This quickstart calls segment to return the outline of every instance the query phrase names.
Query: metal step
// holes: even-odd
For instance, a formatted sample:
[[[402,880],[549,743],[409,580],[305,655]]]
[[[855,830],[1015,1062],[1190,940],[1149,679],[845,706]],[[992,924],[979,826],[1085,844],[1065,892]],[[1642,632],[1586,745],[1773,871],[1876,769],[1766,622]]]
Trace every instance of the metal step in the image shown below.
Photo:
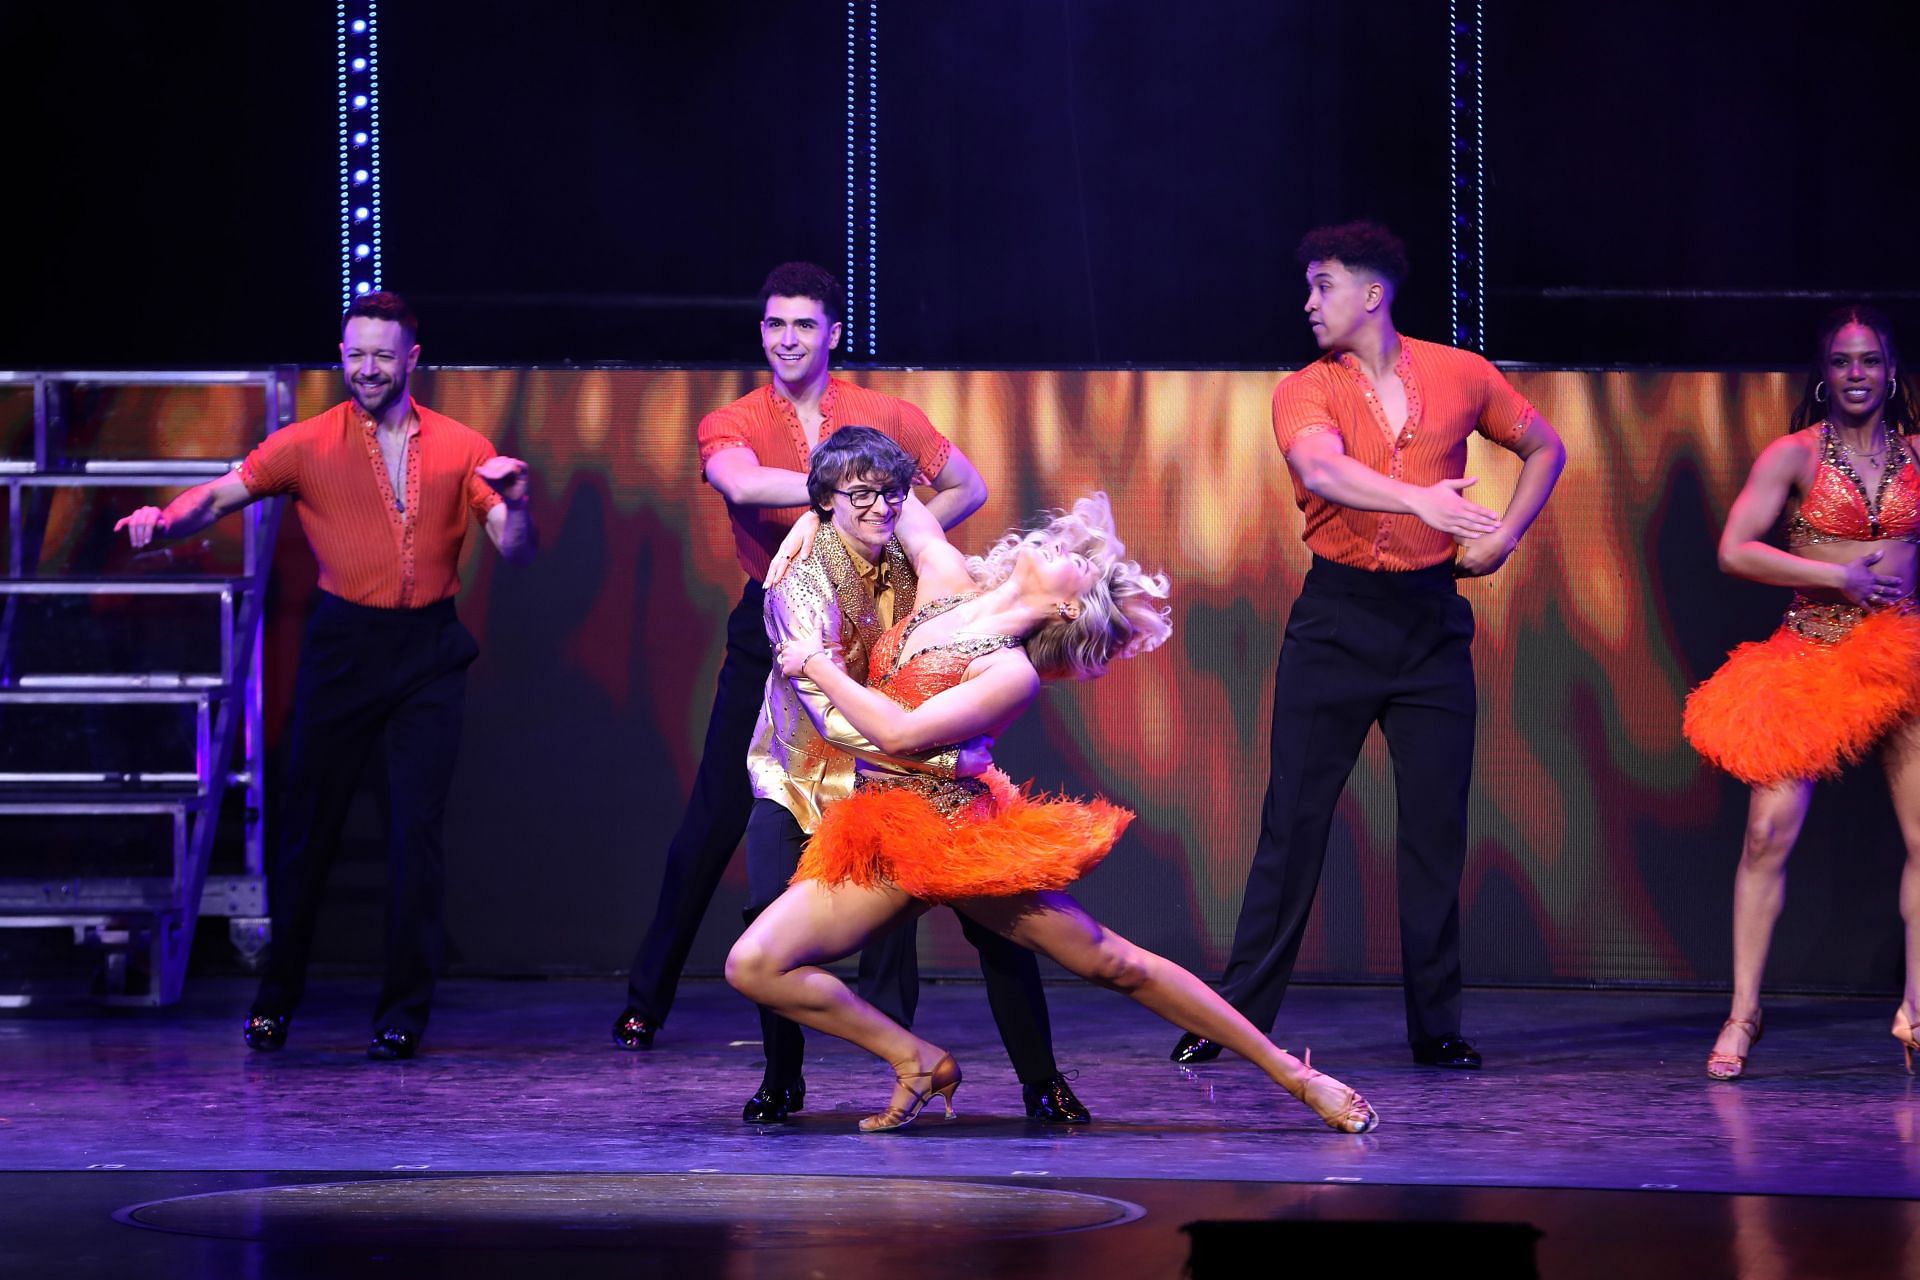
[[[227,591],[243,591],[253,589],[253,581],[243,576],[213,575],[183,575],[176,577],[158,578],[58,577],[15,579],[0,578],[0,596],[77,595],[219,595]]]
[[[176,889],[170,880],[155,878],[94,879],[61,881],[17,878],[0,880],[0,913],[9,917],[12,927],[52,927],[88,923],[101,923],[120,917],[172,910]],[[208,876],[201,891],[200,914],[230,918],[258,918],[266,916],[266,877],[258,875]]]
[[[292,419],[298,371],[287,366],[255,371],[0,371],[0,392],[15,404],[30,390],[33,404],[32,458],[0,458],[6,563],[0,573],[0,928],[71,927],[78,946],[102,949],[108,1003],[156,1005],[179,998],[197,915],[222,915],[242,956],[256,961],[266,936],[260,705],[262,608],[282,502],[268,499],[196,539],[135,553],[110,528],[117,517],[187,486],[233,473],[238,458]],[[215,840],[237,820],[243,834],[245,875],[210,875]],[[193,430],[162,437],[153,426],[168,419],[193,422]],[[177,446],[201,456],[156,458],[143,455]]]
[[[23,488],[180,486],[195,479],[217,478],[233,471],[239,462],[229,459],[185,460],[169,465],[146,461],[96,461],[74,470],[35,470],[0,473],[0,484]]]
[[[36,879],[0,879],[0,915],[46,917],[82,913],[89,917],[155,914],[175,910],[179,891],[173,880],[158,878],[78,878],[64,881]]]

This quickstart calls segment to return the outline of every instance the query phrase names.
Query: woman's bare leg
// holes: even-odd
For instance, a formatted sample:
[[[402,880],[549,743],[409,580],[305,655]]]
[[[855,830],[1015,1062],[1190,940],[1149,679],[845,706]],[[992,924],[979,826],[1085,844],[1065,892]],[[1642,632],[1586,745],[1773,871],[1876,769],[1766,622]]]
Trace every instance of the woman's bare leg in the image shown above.
[[[788,1019],[852,1042],[892,1065],[898,1078],[927,1073],[945,1056],[944,1051],[901,1027],[821,966],[850,954],[880,932],[905,917],[923,912],[926,906],[894,888],[865,888],[843,884],[830,887],[805,879],[792,885],[755,919],[730,952],[726,966],[727,980],[744,995]],[[904,1083],[896,1089],[896,1104],[903,1089],[910,1096],[916,1091]]]
[[[1713,1053],[1745,1058],[1751,1047],[1752,1033],[1745,1024],[1754,1024],[1761,1012],[1760,989],[1773,931],[1784,904],[1787,861],[1804,823],[1813,788],[1811,781],[1795,781],[1752,790],[1740,863],[1735,874],[1733,898],[1733,993],[1728,1022],[1717,1037]]]
[[[1901,1010],[1909,1025],[1920,1023],[1920,722],[1910,723],[1890,740],[1883,756],[1895,811],[1907,853],[1900,884],[1899,905],[1905,928],[1905,982]]]
[[[1061,891],[1009,897],[971,899],[954,904],[955,908],[1018,943],[1051,958],[1080,977],[1126,995],[1179,1028],[1201,1035],[1245,1057],[1324,1119],[1345,1118],[1350,1122],[1333,1126],[1355,1130],[1372,1114],[1358,1095],[1279,1048],[1201,980],[1174,962],[1129,942],[1093,918],[1072,896]]]

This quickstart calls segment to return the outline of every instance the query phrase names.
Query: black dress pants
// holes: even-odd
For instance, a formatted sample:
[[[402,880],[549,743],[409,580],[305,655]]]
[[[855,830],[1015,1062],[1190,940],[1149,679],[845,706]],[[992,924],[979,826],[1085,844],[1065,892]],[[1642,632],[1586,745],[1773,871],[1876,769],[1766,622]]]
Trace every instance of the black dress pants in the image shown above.
[[[306,628],[297,676],[285,781],[278,798],[269,881],[272,938],[266,968],[252,1008],[256,1014],[290,1014],[302,1000],[320,899],[364,764],[383,757],[388,774],[387,839],[389,866],[385,932],[385,977],[372,1025],[418,1033],[424,1030],[443,955],[444,819],[462,727],[466,670],[479,651],[449,600],[421,609],[370,609],[321,591]]]
[[[1474,627],[1471,607],[1456,591],[1451,563],[1415,572],[1375,573],[1316,558],[1290,613],[1276,673],[1271,736],[1271,770],[1257,846],[1223,981],[1223,995],[1258,1027],[1271,1030],[1295,964],[1321,873],[1336,804],[1372,725],[1380,724],[1393,762],[1397,800],[1397,887],[1408,1037],[1415,1044],[1460,1034],[1462,984],[1459,949],[1459,887],[1465,859],[1467,809],[1477,707],[1470,648]]]
[[[978,951],[991,1012],[1018,1078],[1025,1084],[1042,1083],[1059,1073],[1052,1050],[1049,1014],[1035,954],[961,914],[964,937]],[[750,922],[785,891],[808,839],[791,812],[774,800],[756,799],[746,834]],[[917,1003],[918,977],[914,922],[908,921],[870,942],[860,953],[859,985],[862,996],[903,1026],[910,1026]],[[762,1007],[760,1013],[766,1063],[765,1084],[779,1089],[801,1076],[804,1047],[801,1027]]]
[[[670,841],[654,916],[630,968],[628,1004],[656,1026],[662,1024],[671,1008],[679,980],[702,921],[728,865],[747,830],[755,802],[746,761],[773,664],[763,617],[764,588],[749,580],[727,623],[727,645],[694,784],[679,826]],[[862,994],[904,1025],[910,1024],[918,989],[917,967],[913,967],[915,928],[908,924],[862,962]],[[759,903],[766,906],[779,890]]]

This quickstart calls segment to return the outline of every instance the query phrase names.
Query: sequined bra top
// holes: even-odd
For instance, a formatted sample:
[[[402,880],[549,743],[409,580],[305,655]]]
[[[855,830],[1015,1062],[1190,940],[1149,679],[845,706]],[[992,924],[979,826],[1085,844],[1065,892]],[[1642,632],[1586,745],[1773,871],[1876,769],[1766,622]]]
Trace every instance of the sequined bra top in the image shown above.
[[[1898,540],[1920,542],[1920,469],[1904,436],[1890,431],[1888,435],[1888,458],[1876,492],[1869,501],[1868,490],[1841,447],[1829,423],[1821,423],[1820,460],[1814,480],[1787,522],[1788,547],[1847,541]]]
[[[871,654],[869,672],[877,677],[870,687],[912,710],[932,697],[959,683],[973,660],[1001,649],[1020,646],[1021,638],[997,634],[964,636],[917,651],[902,664],[898,655],[913,631],[926,620],[946,612],[971,597],[963,595],[933,600],[886,631],[875,644]]]

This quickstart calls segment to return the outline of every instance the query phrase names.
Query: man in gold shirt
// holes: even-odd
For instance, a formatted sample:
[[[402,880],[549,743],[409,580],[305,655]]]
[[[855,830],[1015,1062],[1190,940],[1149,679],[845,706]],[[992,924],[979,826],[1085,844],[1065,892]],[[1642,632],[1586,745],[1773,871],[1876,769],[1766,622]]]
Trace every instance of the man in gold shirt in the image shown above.
[[[788,619],[825,617],[834,620],[847,671],[864,684],[872,646],[893,622],[913,611],[917,584],[910,561],[893,534],[916,464],[890,437],[870,428],[846,425],[821,442],[811,459],[807,483],[814,511],[823,523],[811,549],[768,589],[765,616],[770,642],[788,639]],[[882,757],[807,680],[789,681],[776,670],[770,678],[747,760],[755,798],[746,833],[750,920],[783,893],[823,807],[852,793],[856,756]],[[1033,953],[962,917],[964,936],[979,951],[989,1002],[1033,1119],[1057,1123],[1087,1123],[1088,1113],[1069,1088],[1054,1060],[1044,992]],[[802,1033],[797,1025],[761,1009],[766,1076],[742,1112],[747,1123],[776,1123],[803,1106]],[[919,990],[913,926],[910,922],[861,954],[860,981],[863,996],[904,1025],[910,1025]],[[911,767],[947,777],[966,772],[965,750],[950,748],[905,760]],[[829,738],[822,738],[804,704],[811,700],[829,728]]]

